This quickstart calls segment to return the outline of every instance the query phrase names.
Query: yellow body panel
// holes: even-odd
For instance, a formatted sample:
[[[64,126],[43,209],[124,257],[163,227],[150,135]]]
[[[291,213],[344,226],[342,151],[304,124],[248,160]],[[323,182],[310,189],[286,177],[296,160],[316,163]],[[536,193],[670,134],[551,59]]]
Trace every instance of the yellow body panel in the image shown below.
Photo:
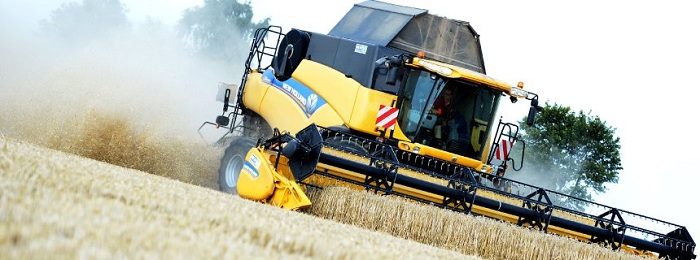
[[[274,191],[274,177],[273,175],[274,169],[267,159],[262,153],[261,149],[257,148],[252,148],[246,156],[244,165],[239,176],[237,183],[237,189],[240,196],[251,200],[262,201],[270,197]]]
[[[295,210],[308,208],[312,204],[310,200],[306,195],[304,189],[299,186],[292,178],[291,180],[275,172],[276,176],[275,191],[272,196],[267,202],[269,204],[281,207],[286,209]]]
[[[379,137],[380,132],[376,130],[375,124],[380,105],[390,106],[396,102],[396,96],[364,87],[354,80],[324,65],[308,60],[303,60],[293,75],[293,80],[303,84],[303,86],[293,85],[289,80],[278,84],[282,86],[276,86],[261,73],[254,71],[249,75],[243,94],[243,104],[264,118],[271,127],[294,133],[313,123],[320,126],[326,127],[343,125],[352,129]],[[304,109],[304,105],[311,92],[317,96],[320,104],[318,108],[311,113]],[[393,137],[400,140],[408,140],[397,125]],[[294,91],[301,88],[308,88],[310,93],[295,95]]]
[[[485,149],[482,150],[482,157],[481,155],[482,160],[481,160],[484,164],[487,162],[489,154],[491,147],[491,143],[492,139],[493,138],[489,137],[486,143],[486,145]],[[487,172],[492,173],[491,168],[492,167],[488,166],[489,171]]]
[[[248,153],[243,167],[237,183],[237,190],[240,196],[244,198],[269,204],[292,210],[303,209],[310,206],[311,202],[306,195],[304,189],[297,184],[292,177],[284,172],[278,173],[274,168],[270,159],[270,155],[265,152],[263,148],[257,147],[251,149]],[[287,168],[286,173],[289,173]]]
[[[336,112],[343,122],[348,122],[351,118],[358,90],[362,87],[360,83],[331,68],[319,63],[306,59],[302,61],[293,74],[293,78],[304,84],[314,91],[318,95],[327,101],[328,105]]]
[[[251,72],[248,77],[244,91],[243,104],[248,108],[254,111],[259,112],[261,108],[262,102],[265,95],[270,87],[270,85],[263,83],[261,79],[261,73],[255,72]]]
[[[397,96],[367,88],[362,88],[358,90],[352,115],[349,125],[351,128],[368,134],[379,135],[379,132],[375,130],[376,128],[376,119],[381,105],[388,106],[392,106],[396,101]],[[395,133],[400,131],[395,131]]]
[[[299,104],[294,101],[288,94],[279,88],[274,87],[262,80],[262,73],[254,72],[249,75],[243,95],[243,104],[264,118],[271,127],[290,132],[295,133],[312,123],[322,126],[344,125],[344,121],[340,117],[332,108],[329,103],[322,104],[314,110],[312,114],[308,114],[306,110],[300,109]],[[325,97],[318,95],[322,98]]]

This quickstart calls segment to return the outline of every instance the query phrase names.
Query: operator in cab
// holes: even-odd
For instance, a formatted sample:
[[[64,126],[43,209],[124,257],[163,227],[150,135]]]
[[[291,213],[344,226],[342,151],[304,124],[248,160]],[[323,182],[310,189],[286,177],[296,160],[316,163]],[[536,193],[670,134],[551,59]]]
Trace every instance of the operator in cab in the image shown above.
[[[447,118],[452,111],[453,100],[454,90],[451,88],[445,88],[442,94],[438,97],[433,106],[431,110],[432,113],[442,118]]]
[[[465,138],[468,133],[467,125],[463,117],[457,112],[455,101],[456,103],[454,88],[448,85],[438,97],[435,101],[431,110],[431,113],[437,116],[438,120],[433,130],[435,139],[439,142],[437,144],[441,149],[459,153],[463,153],[454,145],[449,145],[455,143],[461,138]]]

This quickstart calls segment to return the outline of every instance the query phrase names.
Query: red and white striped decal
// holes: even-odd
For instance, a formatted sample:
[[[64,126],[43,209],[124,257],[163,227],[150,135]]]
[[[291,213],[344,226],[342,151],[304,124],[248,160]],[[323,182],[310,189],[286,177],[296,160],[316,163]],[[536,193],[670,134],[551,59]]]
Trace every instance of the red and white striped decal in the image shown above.
[[[505,160],[508,156],[511,149],[513,145],[513,142],[508,142],[506,139],[502,139],[500,144],[497,148],[496,153],[496,159],[501,160]]]
[[[376,119],[376,126],[378,127],[382,127],[386,129],[390,129],[393,130],[397,121],[398,113],[399,112],[397,108],[392,107],[388,106],[380,105],[380,106]]]

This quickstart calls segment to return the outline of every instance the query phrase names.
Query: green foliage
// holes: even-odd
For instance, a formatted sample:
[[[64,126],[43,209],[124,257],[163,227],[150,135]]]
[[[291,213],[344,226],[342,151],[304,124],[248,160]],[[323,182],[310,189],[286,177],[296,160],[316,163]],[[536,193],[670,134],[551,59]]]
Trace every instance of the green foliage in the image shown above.
[[[203,6],[194,7],[185,11],[179,23],[179,33],[187,43],[197,51],[209,56],[229,63],[235,62],[245,56],[250,45],[250,40],[256,28],[267,27],[269,23],[269,17],[257,23],[252,21],[253,15],[252,7],[249,2],[241,3],[235,0],[205,0]]]
[[[546,104],[538,115],[535,125],[527,126],[523,118],[520,123],[523,131],[522,137],[527,147],[525,157],[526,162],[523,171],[517,178],[538,186],[550,189],[582,199],[591,200],[591,191],[599,193],[607,190],[605,183],[617,183],[619,172],[622,168],[619,150],[620,149],[619,138],[614,136],[615,129],[608,126],[598,117],[580,111],[576,113],[566,106]],[[559,203],[575,207],[580,209],[581,204],[571,201],[559,201]]]
[[[70,2],[62,4],[60,8],[54,10],[49,18],[41,21],[41,29],[44,34],[70,43],[85,43],[90,40],[105,36],[114,30],[125,29],[130,26],[126,16],[127,10],[123,4],[118,0],[83,0],[83,3]]]

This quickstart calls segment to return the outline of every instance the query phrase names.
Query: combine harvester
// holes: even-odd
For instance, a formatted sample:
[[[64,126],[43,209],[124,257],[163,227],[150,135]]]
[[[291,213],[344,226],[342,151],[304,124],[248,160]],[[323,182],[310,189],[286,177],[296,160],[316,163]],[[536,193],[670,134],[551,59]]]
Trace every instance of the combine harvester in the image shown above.
[[[293,29],[285,33],[277,25],[258,29],[255,33],[240,86],[220,84],[218,99],[224,103],[223,112],[214,122],[205,122],[198,131],[209,125],[228,130],[217,142],[228,145],[219,172],[219,183],[222,191],[293,210],[309,207],[311,203],[305,193],[306,186],[344,185],[402,197],[470,214],[484,216],[591,243],[597,243],[635,254],[678,259],[694,259],[695,244],[685,227],[562,194],[505,178],[509,156],[507,150],[518,141],[518,125],[498,121],[496,113],[503,96],[513,103],[523,99],[531,103],[526,122],[531,125],[539,108],[537,95],[523,89],[522,83],[511,85],[486,75],[478,34],[468,23],[430,14],[425,10],[374,1],[366,1],[355,5],[328,34]],[[562,199],[575,200],[587,208],[600,210],[594,215],[551,203]],[[448,105],[449,95],[456,101]]]

